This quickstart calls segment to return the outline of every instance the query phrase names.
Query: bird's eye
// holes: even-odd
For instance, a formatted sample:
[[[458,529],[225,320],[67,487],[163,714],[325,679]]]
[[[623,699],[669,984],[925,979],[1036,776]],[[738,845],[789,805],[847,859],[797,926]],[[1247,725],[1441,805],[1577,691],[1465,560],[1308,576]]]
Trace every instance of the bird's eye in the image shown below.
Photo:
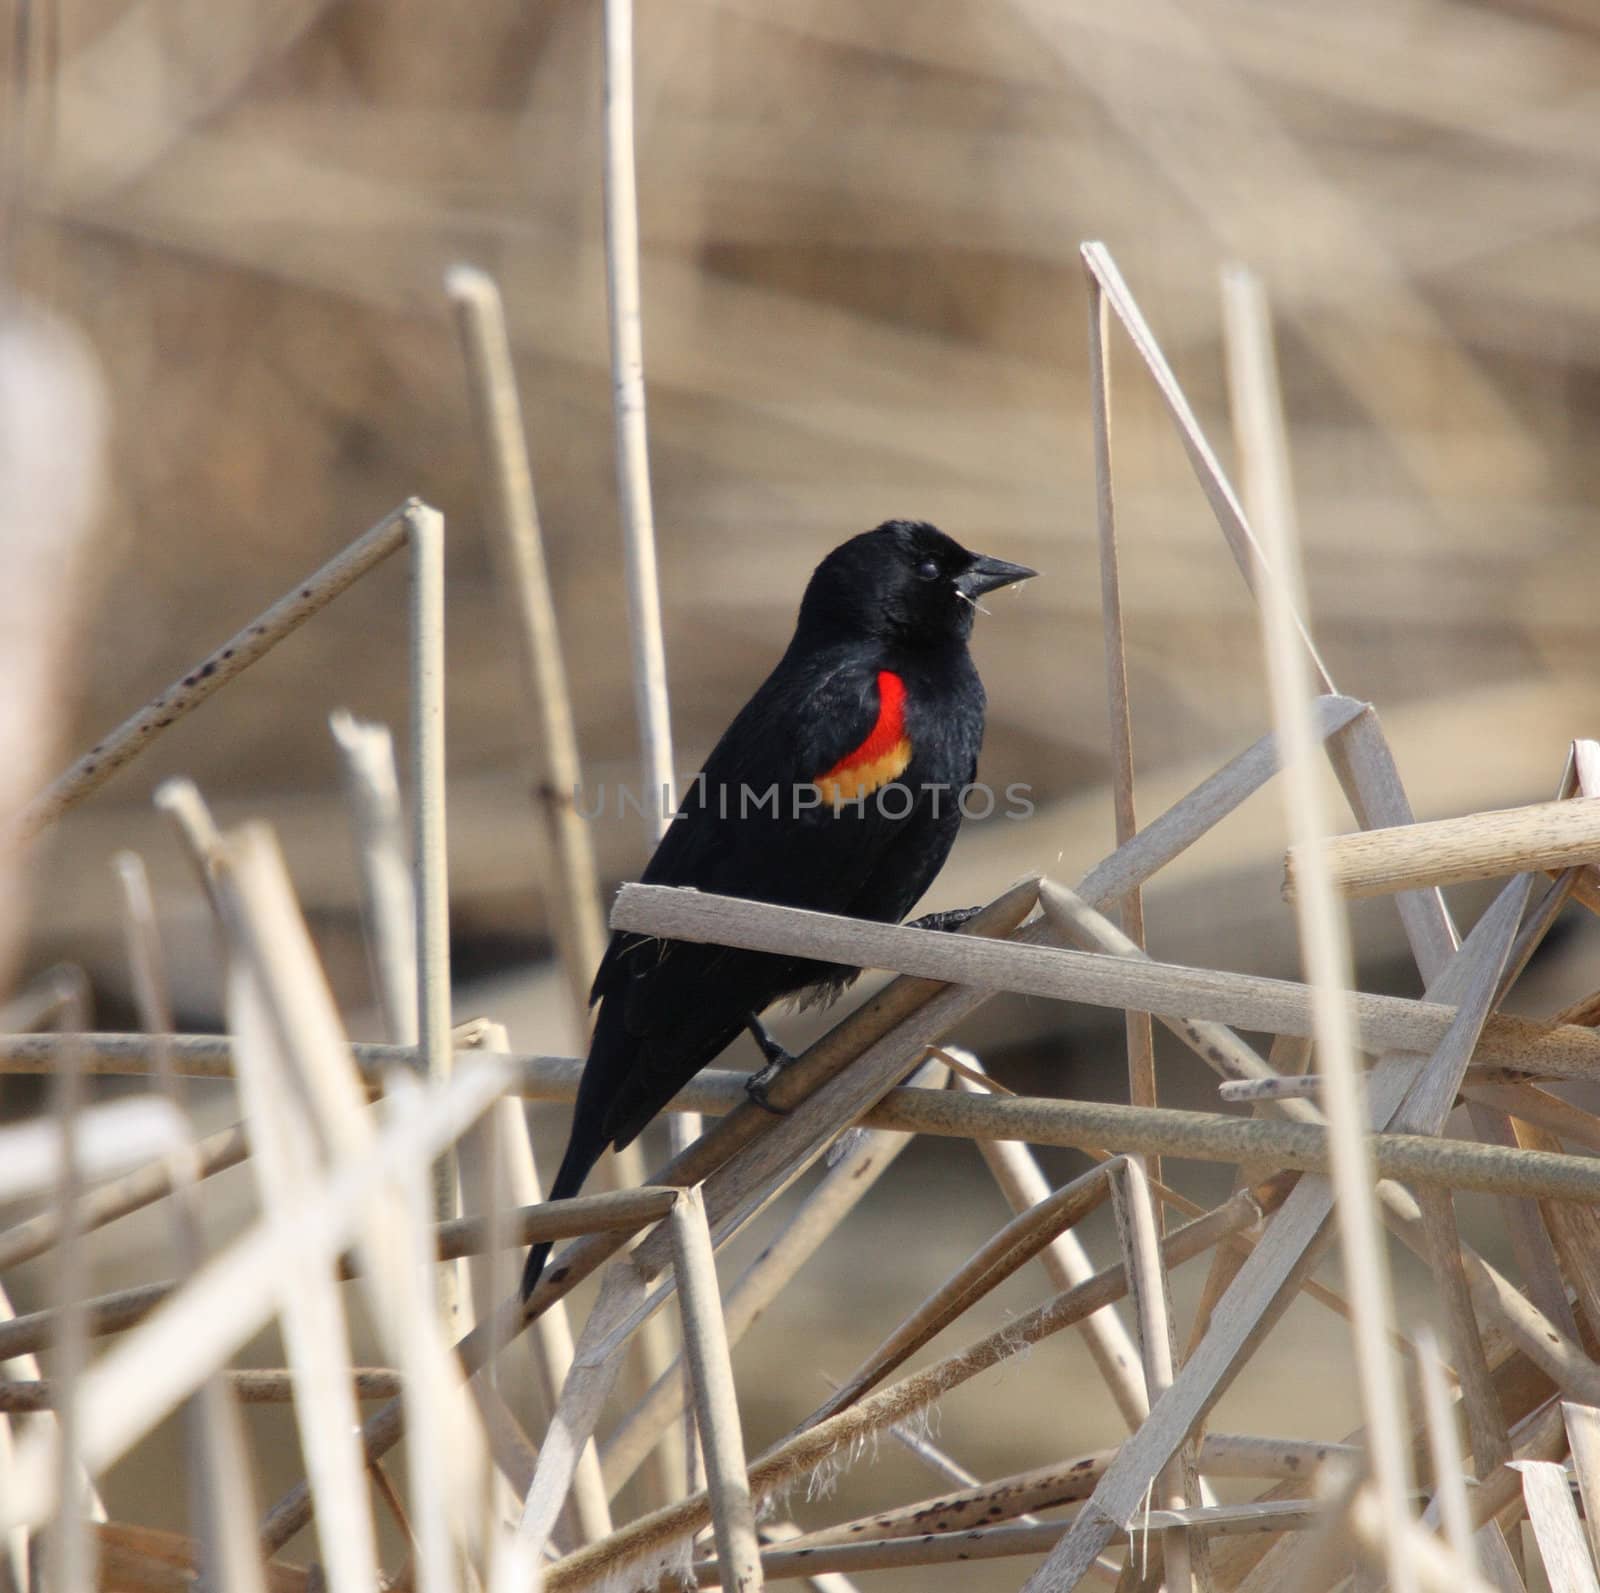
[[[919,578],[925,581],[937,579],[940,574],[940,568],[936,561],[930,558],[921,561],[917,566],[916,573]]]

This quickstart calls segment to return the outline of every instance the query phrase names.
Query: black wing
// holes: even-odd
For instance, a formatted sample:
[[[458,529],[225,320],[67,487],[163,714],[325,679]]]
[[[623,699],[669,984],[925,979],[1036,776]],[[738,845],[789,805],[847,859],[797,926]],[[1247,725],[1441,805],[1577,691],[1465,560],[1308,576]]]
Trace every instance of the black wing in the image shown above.
[[[864,888],[886,873],[919,875],[888,894],[910,898],[891,912],[898,918],[921,893],[948,851],[955,824],[930,849],[925,818],[887,818],[870,799],[861,810],[808,804],[812,783],[863,743],[877,722],[881,705],[876,669],[860,659],[810,660],[804,673],[779,667],[738,715],[714,749],[641,877],[646,881],[835,912],[860,911]],[[609,1029],[620,1015],[630,1054],[626,1072],[610,1081],[607,1135],[625,1143],[696,1071],[739,1034],[746,1014],[839,971],[808,960],[618,933],[613,938],[594,981],[591,999],[607,1001],[602,1023]]]

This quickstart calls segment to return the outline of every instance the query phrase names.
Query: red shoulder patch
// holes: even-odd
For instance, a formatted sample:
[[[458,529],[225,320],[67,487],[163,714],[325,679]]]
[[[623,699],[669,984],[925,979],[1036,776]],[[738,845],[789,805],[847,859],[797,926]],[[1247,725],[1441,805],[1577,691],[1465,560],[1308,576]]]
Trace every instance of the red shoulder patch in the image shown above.
[[[835,806],[863,797],[899,777],[911,760],[911,747],[904,726],[905,685],[900,676],[884,669],[877,676],[880,700],[877,719],[865,740],[814,781],[827,801]]]

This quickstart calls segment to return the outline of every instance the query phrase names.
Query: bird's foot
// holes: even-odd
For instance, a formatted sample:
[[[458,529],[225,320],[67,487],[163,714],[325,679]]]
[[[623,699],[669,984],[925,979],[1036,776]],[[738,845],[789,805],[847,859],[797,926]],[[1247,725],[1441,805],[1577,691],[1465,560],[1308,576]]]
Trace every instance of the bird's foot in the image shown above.
[[[770,1033],[754,1013],[747,1018],[747,1027],[766,1060],[766,1065],[748,1077],[745,1087],[748,1097],[758,1106],[776,1116],[789,1116],[789,1109],[778,1106],[770,1100],[768,1092],[779,1076],[795,1059]]]
[[[947,910],[926,914],[913,921],[906,927],[936,931],[955,931],[975,917],[982,909],[979,905],[965,908]]]

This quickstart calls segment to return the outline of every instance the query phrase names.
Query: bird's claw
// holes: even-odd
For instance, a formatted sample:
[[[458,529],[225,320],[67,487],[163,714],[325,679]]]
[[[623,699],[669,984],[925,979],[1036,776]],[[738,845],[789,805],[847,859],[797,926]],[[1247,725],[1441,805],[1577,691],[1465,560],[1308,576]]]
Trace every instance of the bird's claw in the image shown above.
[[[783,1117],[790,1115],[790,1108],[779,1106],[770,1099],[769,1092],[770,1087],[780,1074],[785,1063],[779,1062],[769,1062],[766,1066],[747,1078],[745,1088],[748,1098],[756,1105],[774,1116]],[[786,1055],[785,1062],[794,1060]]]
[[[945,910],[924,915],[911,922],[907,927],[936,931],[953,931],[959,929],[973,918],[982,910],[980,906],[972,906],[966,908]]]
[[[789,1116],[789,1109],[778,1106],[770,1100],[768,1091],[783,1071],[795,1058],[771,1035],[754,1012],[748,1018],[746,1025],[766,1060],[765,1066],[748,1077],[745,1087],[749,1099],[763,1109],[776,1116]]]

